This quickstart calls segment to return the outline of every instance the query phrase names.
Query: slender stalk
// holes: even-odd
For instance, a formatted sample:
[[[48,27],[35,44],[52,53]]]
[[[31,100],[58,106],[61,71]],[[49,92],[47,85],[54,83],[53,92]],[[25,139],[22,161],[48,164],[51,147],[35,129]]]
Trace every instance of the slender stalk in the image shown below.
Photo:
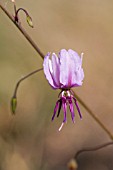
[[[38,69],[28,74],[20,79],[17,83],[15,87],[14,94],[13,93],[13,98],[16,98],[17,94],[17,91],[21,82],[34,74],[42,70],[43,70],[43,68],[39,68],[41,69]]]
[[[11,99],[11,108],[12,114],[15,114],[17,105],[17,93],[20,83],[29,77],[38,72],[44,69],[42,68],[37,70],[36,70],[28,74],[20,79],[17,83],[15,87],[15,89],[13,95]]]
[[[79,155],[85,152],[87,152],[96,151],[111,145],[113,145],[113,142],[110,142],[106,143],[99,145],[95,147],[89,147],[79,150],[76,154],[74,158],[76,159]]]
[[[92,111],[82,100],[77,94],[76,95],[74,91],[73,91],[76,98],[81,104],[88,112],[93,118],[101,127],[109,136],[113,141],[113,135],[111,133],[106,127],[98,118]]]
[[[14,24],[20,31],[32,46],[38,53],[41,57],[43,59],[44,59],[44,55],[45,56],[38,47],[32,39],[27,33],[24,29],[19,23],[15,22],[15,18],[5,9],[1,3],[0,4],[0,8],[4,11],[2,12],[6,12],[5,13]]]

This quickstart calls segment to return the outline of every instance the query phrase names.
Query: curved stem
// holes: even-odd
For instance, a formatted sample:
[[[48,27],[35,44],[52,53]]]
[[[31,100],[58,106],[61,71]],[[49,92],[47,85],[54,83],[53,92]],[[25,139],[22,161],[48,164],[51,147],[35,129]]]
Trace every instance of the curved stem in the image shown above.
[[[111,133],[106,127],[98,118],[92,111],[91,109],[90,111],[90,109],[81,99],[78,95],[76,95],[74,91],[73,91],[76,98],[81,104],[88,112],[92,117],[101,127],[109,136],[113,141],[113,135]]]
[[[76,159],[79,155],[85,152],[87,152],[96,151],[108,146],[113,145],[113,142],[107,142],[109,143],[102,144],[95,147],[89,147],[79,150],[76,154],[74,158]]]
[[[17,105],[17,91],[21,82],[34,74],[44,69],[42,68],[37,70],[36,70],[30,73],[23,77],[17,82],[13,95],[11,99],[11,108],[12,114],[15,114],[16,109]]]
[[[39,68],[41,69],[38,69],[28,74],[20,79],[17,83],[15,88],[14,93],[12,98],[16,98],[17,94],[17,91],[21,82],[34,74],[42,70],[43,70],[43,68]]]
[[[25,9],[21,8],[20,8],[16,11],[16,15],[18,15],[19,11],[23,10],[21,11],[25,12],[26,15],[28,15],[28,13]]]
[[[1,4],[0,2],[0,8],[4,11],[2,12],[6,12],[5,13],[14,24],[20,31],[32,46],[38,53],[41,57],[43,60],[45,56],[35,43],[32,39],[27,33],[21,25],[16,22],[15,23],[15,18],[12,16],[11,15]]]

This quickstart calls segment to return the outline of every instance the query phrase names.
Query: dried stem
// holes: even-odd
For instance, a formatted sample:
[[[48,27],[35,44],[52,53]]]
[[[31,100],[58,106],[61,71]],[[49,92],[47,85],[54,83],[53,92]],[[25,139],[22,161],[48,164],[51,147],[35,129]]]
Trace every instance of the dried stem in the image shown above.
[[[111,133],[106,127],[98,118],[92,111],[91,109],[90,111],[90,109],[81,99],[78,95],[76,95],[74,91],[73,91],[76,98],[81,104],[88,112],[93,118],[101,127],[109,136],[113,141],[113,135]]]

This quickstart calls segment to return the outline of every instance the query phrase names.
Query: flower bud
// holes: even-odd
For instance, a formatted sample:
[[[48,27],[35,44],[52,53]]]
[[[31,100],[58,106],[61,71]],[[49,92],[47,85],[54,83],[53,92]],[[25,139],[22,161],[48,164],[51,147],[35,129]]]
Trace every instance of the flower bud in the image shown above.
[[[68,163],[68,169],[71,170],[77,170],[78,166],[78,165],[75,159],[71,159]]]
[[[29,26],[33,28],[33,24],[32,19],[29,15],[27,15],[26,20]]]
[[[17,105],[17,98],[16,97],[12,97],[11,102],[11,108],[12,114],[15,114],[16,109]]]

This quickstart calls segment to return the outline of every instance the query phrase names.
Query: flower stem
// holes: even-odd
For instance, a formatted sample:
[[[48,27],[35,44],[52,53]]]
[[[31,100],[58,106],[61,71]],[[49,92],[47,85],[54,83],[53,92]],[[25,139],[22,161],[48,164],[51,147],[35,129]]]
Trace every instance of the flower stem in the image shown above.
[[[92,117],[101,127],[108,135],[110,138],[111,139],[113,140],[113,135],[111,133],[106,127],[98,118],[92,111],[91,109],[90,111],[90,109],[81,99],[78,95],[76,95],[74,91],[73,91],[76,98],[81,104],[88,112]]]
[[[30,73],[23,77],[17,82],[14,92],[13,97],[16,97],[17,93],[17,91],[21,82],[34,74],[42,70],[43,70],[43,68],[39,68],[41,69],[38,69]]]
[[[96,151],[108,146],[113,145],[113,142],[108,142],[94,147],[89,147],[79,150],[76,154],[74,158],[75,158],[75,161],[76,159],[81,153],[86,152]]]
[[[28,74],[20,79],[16,84],[15,89],[13,95],[11,99],[11,109],[13,114],[15,114],[16,109],[17,105],[17,93],[20,83],[24,80],[36,73],[42,70],[43,70],[43,68],[39,68],[41,69],[38,69]]]
[[[31,45],[38,53],[41,57],[43,59],[44,59],[44,55],[45,56],[38,47],[32,39],[27,33],[21,25],[16,22],[15,23],[15,18],[5,9],[1,3],[0,2],[0,7],[3,11],[9,18],[20,31],[28,41]]]

